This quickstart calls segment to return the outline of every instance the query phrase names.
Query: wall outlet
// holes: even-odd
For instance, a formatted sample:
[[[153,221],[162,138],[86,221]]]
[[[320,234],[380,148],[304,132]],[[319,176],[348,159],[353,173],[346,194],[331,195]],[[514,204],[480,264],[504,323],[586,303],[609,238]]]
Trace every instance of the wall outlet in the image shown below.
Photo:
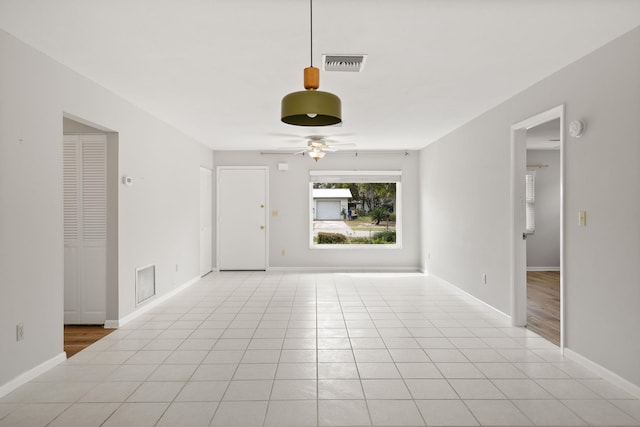
[[[587,215],[586,211],[579,211],[579,226],[584,227],[586,227]]]
[[[281,250],[281,255],[284,256],[286,255],[286,250],[284,249]]]
[[[487,277],[486,273],[483,273],[482,276],[482,283],[486,285],[487,283]]]
[[[16,341],[20,341],[24,339],[24,327],[23,323],[18,323],[16,326]]]
[[[179,270],[179,265],[177,264],[175,264],[175,271],[178,272]]]

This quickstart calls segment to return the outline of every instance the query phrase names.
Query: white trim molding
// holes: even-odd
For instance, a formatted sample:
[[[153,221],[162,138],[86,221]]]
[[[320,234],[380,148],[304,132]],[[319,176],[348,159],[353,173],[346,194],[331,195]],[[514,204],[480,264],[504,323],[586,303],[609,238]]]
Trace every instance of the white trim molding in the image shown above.
[[[195,283],[202,278],[198,276],[193,278],[172,290],[164,294],[154,297],[142,306],[126,316],[118,320],[106,320],[104,327],[108,329],[116,329],[122,326],[146,312],[164,302]]]
[[[106,320],[104,324],[104,328],[107,329],[117,329],[119,326],[119,321],[117,320]]]
[[[266,271],[277,272],[286,272],[329,273],[360,273],[364,272],[371,273],[421,273],[420,268],[416,266],[417,267],[373,267],[369,266],[357,267],[330,267],[310,266],[308,267],[268,267]]]
[[[50,369],[56,366],[67,359],[65,351],[52,358],[23,373],[17,377],[0,386],[0,398],[1,398],[19,387],[36,378]]]
[[[517,184],[526,170],[526,130],[554,119],[560,119],[560,267],[560,346],[561,353],[565,344],[565,301],[563,269],[565,256],[564,249],[564,214],[565,210],[564,191],[564,143],[564,122],[565,118],[564,104],[555,107],[532,116],[526,119],[511,125],[510,130],[511,172],[510,205],[510,244],[511,306],[512,325],[517,326],[526,326],[527,303],[526,294],[526,271],[533,271],[526,268],[526,245],[523,241],[524,222],[522,202],[524,197],[523,188]]]
[[[431,277],[455,287],[455,288],[469,297],[480,303],[488,308],[492,309],[492,310],[506,318],[506,319],[511,320],[511,316],[488,303],[469,293],[463,289],[456,285],[436,275],[429,273],[422,273],[427,276]]]
[[[527,271],[535,272],[552,271],[561,271],[560,266],[546,267],[538,267],[528,266],[527,269]]]
[[[620,376],[595,362],[572,350],[565,347],[564,350],[564,356],[568,359],[577,363],[601,376],[602,378],[611,382],[618,387],[639,399],[640,399],[640,386],[634,384]]]

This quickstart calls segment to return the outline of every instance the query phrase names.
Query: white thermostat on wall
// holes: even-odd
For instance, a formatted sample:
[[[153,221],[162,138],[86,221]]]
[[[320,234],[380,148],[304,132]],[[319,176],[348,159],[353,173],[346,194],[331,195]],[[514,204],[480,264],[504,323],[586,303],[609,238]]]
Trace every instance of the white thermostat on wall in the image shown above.
[[[127,186],[132,186],[133,184],[133,178],[129,176],[123,176],[122,179],[122,183]]]

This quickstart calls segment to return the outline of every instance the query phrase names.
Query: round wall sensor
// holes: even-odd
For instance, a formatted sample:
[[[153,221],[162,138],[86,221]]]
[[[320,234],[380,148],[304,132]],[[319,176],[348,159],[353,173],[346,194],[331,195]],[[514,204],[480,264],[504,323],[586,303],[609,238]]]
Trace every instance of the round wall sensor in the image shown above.
[[[570,123],[569,128],[569,132],[570,136],[577,138],[581,137],[584,134],[586,127],[585,123],[581,120],[575,120]]]

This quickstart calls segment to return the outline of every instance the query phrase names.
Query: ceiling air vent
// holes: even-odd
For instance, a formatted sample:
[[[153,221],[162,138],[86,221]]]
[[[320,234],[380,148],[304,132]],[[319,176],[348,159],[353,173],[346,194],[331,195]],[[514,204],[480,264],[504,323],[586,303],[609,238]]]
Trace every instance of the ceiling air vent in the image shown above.
[[[359,72],[363,69],[366,59],[366,55],[333,55],[323,54],[323,61],[324,71],[354,72]]]

